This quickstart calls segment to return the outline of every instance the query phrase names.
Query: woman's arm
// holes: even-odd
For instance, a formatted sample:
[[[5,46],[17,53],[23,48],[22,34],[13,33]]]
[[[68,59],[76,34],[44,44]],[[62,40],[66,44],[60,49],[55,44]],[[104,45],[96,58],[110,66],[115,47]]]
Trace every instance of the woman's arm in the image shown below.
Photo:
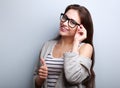
[[[72,52],[68,52],[64,54],[64,68],[65,76],[68,82],[70,82],[72,84],[76,84],[80,83],[90,75],[90,70],[91,64],[92,62],[90,58],[91,58],[92,54],[92,46],[89,44],[84,44],[84,46],[83,44],[79,50],[78,50],[77,46],[75,47],[74,47]]]
[[[39,81],[38,70],[40,66],[40,61],[39,60],[41,59],[38,59],[37,63],[34,69],[33,80],[33,88],[40,88],[38,82]]]
[[[47,67],[44,63],[43,59],[40,58],[43,57],[44,57],[46,49],[47,49],[48,43],[49,42],[45,42],[43,45],[42,49],[41,49],[39,58],[34,69],[33,80],[33,88],[41,88],[41,87],[44,82],[44,79],[46,78],[41,78],[40,74],[41,74],[40,68],[41,69],[42,67],[42,71],[44,69],[46,69],[47,72]],[[41,71],[44,73],[46,72]],[[43,75],[45,76],[48,74]]]
[[[35,79],[35,88],[41,88],[42,85],[44,81],[42,81],[38,75],[37,75]]]

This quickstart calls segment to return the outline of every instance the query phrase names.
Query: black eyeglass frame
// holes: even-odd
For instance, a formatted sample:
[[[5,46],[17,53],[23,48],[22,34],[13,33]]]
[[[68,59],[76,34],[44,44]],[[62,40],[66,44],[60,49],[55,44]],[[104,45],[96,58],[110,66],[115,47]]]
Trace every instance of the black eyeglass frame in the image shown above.
[[[72,28],[73,28],[78,25],[79,26],[81,25],[74,20],[67,17],[68,16],[63,13],[60,14],[60,19],[62,22],[66,22],[68,19],[68,26]],[[73,27],[69,25],[70,20],[73,21],[74,21],[75,26],[73,26]],[[65,16],[66,16],[66,20],[64,21],[62,21],[62,17]]]

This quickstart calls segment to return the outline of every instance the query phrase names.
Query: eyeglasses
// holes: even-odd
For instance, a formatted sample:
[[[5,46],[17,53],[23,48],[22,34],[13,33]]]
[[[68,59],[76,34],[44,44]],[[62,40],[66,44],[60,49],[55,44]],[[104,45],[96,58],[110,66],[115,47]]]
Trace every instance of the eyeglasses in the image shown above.
[[[67,17],[67,15],[66,15],[62,13],[61,12],[60,18],[61,22],[66,22],[68,19],[68,26],[72,28],[73,28],[78,25],[79,26],[81,24],[79,24],[75,21],[74,20]]]

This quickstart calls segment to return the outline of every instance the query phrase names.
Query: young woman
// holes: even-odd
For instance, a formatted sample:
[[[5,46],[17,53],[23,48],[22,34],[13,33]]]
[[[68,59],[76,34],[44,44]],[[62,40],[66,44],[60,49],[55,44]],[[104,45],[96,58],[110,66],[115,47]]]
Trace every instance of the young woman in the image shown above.
[[[34,79],[34,87],[37,88],[94,88],[94,81],[95,75],[93,70],[94,62],[94,55],[93,36],[93,25],[90,13],[89,12],[84,6],[81,6],[77,4],[74,4],[70,5],[66,8],[64,13],[61,13],[60,20],[59,36],[53,40],[47,41],[43,46],[41,50],[40,56],[39,63],[35,70]]]

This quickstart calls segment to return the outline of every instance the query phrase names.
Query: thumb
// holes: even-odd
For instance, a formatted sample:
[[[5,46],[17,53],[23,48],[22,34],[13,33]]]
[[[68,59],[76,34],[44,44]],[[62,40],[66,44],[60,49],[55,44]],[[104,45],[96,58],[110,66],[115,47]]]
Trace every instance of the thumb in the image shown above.
[[[41,63],[42,65],[46,65],[45,61],[42,57],[41,59]]]

